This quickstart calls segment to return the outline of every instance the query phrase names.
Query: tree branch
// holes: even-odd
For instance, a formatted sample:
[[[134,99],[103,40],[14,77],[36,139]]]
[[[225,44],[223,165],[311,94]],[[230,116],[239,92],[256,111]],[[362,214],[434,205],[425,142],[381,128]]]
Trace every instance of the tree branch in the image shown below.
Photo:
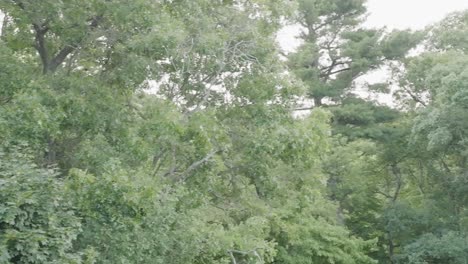
[[[67,46],[65,47],[57,53],[57,55],[48,63],[47,68],[47,72],[55,72],[57,69],[63,62],[69,54],[75,50],[75,47],[69,46]]]
[[[334,71],[337,66],[346,65],[348,65],[353,62],[351,61],[347,61],[339,62],[335,59],[333,59],[331,65],[320,69],[321,72],[320,77],[324,78],[326,82],[328,80],[329,80],[331,76],[342,71],[351,69],[348,67],[338,70]]]
[[[232,251],[228,251],[229,254],[231,258],[232,264],[237,264],[236,260]]]
[[[328,74],[328,76],[332,76],[332,75],[347,71],[351,70],[351,68],[349,67],[347,67],[342,69],[334,71],[333,71]],[[327,77],[325,76],[320,76],[323,77]]]
[[[397,182],[397,186],[393,196],[392,198],[392,202],[396,202],[400,193],[400,191],[403,185],[402,180],[400,169],[398,168],[397,164],[392,164],[391,167],[392,175],[393,173],[396,178]]]
[[[378,190],[374,191],[375,194],[379,194],[384,196],[385,197],[389,199],[392,199],[392,196],[388,194]]]
[[[48,64],[47,67],[47,72],[55,72],[60,65],[61,65],[68,55],[74,51],[77,47],[78,43],[82,41],[82,39],[80,39],[76,44],[68,45],[62,48]],[[98,27],[99,24],[103,17],[101,16],[95,16],[87,20],[90,22],[89,26],[89,30],[92,30]]]
[[[303,111],[312,110],[316,107],[315,106],[311,106],[309,107],[295,108],[294,107],[293,111]]]
[[[407,87],[403,86],[402,87],[407,94],[416,102],[419,103],[425,107],[427,107],[427,104],[411,92]]]
[[[193,163],[179,176],[179,179],[183,181],[186,180],[190,173],[208,161],[220,151],[218,150],[217,150],[210,152],[209,154],[202,159]]]
[[[46,44],[45,35],[49,30],[47,19],[44,23],[40,24],[33,22],[32,25],[35,32],[35,44],[34,46],[38,52],[41,59],[42,64],[43,68],[43,74],[46,74],[50,72],[55,72],[59,66],[63,63],[67,56],[75,50],[79,42],[83,41],[81,39],[74,44],[69,44],[64,47],[59,51],[56,54],[52,59],[49,59],[49,53]],[[101,16],[95,16],[87,20],[89,23],[89,30],[95,29],[99,24],[103,17]],[[23,2],[18,0],[13,0],[14,3],[23,11],[27,12],[26,8]]]

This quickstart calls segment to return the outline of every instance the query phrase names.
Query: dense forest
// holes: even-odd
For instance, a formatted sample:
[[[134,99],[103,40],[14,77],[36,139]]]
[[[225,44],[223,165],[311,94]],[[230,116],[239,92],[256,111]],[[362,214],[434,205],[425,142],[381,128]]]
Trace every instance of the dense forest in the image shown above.
[[[468,12],[455,13],[421,31],[363,27],[367,12],[364,0],[0,0],[0,9],[4,16],[0,39],[0,264],[54,263],[59,264],[158,264],[246,263],[299,264],[468,264]],[[286,25],[301,25],[300,46],[290,54],[282,51],[276,40],[277,32]],[[393,94],[392,105],[355,94],[356,90],[365,88],[368,95]],[[389,77],[379,83],[363,83],[367,74],[384,69]]]

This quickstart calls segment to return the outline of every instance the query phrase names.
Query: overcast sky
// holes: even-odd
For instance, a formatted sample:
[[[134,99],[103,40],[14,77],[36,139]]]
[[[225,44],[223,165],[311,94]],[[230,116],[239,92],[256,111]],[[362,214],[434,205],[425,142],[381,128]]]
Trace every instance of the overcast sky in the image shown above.
[[[366,24],[369,26],[383,27],[403,29],[408,28],[421,29],[430,24],[438,21],[444,18],[448,14],[455,11],[461,11],[468,8],[468,0],[368,0],[367,4],[370,15]]]

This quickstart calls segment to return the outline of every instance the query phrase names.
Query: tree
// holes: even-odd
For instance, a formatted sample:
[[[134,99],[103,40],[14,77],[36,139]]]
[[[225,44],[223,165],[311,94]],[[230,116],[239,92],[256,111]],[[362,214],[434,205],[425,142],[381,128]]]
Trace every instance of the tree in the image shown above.
[[[361,26],[366,10],[363,0],[330,1],[312,0],[300,0],[299,5],[297,19],[304,29],[300,39],[304,42],[296,52],[292,53],[288,58],[291,71],[307,86],[307,97],[313,99],[315,107],[323,105],[325,99],[334,103],[339,103],[353,87],[357,78],[380,67],[386,62],[403,58],[406,54],[418,41],[419,36],[408,31],[395,31],[385,35],[383,30],[367,29]]]

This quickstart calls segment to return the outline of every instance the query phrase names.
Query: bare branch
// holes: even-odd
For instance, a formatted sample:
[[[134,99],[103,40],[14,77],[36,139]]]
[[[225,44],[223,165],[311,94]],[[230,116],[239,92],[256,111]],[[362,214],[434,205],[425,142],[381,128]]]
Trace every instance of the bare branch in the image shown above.
[[[410,89],[404,86],[401,87],[404,89],[404,90],[415,102],[419,103],[425,107],[427,107],[427,104],[419,98],[413,93],[412,93]]]
[[[341,69],[331,72],[330,72],[328,76],[329,76],[343,72],[351,70],[351,69],[350,67],[346,67],[346,68]]]
[[[310,106],[312,107],[308,107],[296,108],[292,110],[294,111],[303,111],[312,110],[316,107],[314,106]]]
[[[228,251],[229,254],[231,258],[232,264],[237,264],[237,263],[232,251]]]

